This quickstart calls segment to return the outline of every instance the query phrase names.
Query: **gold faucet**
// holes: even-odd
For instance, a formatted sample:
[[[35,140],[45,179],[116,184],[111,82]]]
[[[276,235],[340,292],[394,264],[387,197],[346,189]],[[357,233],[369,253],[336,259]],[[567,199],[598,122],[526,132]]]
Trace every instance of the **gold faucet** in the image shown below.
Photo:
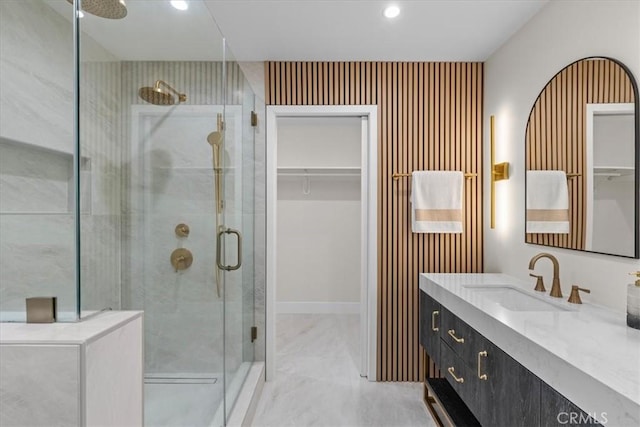
[[[572,285],[571,293],[569,298],[567,302],[577,304],[582,304],[582,301],[580,297],[579,292],[582,291],[588,293],[592,292],[588,289],[584,288],[580,288],[580,287],[576,285]]]
[[[560,298],[562,297],[561,287],[560,283],[559,274],[559,264],[557,259],[552,255],[548,253],[540,253],[532,258],[529,263],[529,270],[533,270],[538,259],[543,258],[547,258],[551,260],[553,264],[553,276],[552,287],[550,292],[550,296]]]

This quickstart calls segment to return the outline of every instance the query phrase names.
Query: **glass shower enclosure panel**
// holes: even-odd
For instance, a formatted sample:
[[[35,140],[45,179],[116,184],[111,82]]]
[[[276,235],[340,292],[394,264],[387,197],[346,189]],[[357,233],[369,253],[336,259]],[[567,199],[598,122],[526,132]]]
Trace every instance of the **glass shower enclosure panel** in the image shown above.
[[[57,297],[57,322],[72,322],[78,319],[75,231],[77,207],[75,201],[74,156],[75,146],[74,123],[75,112],[74,91],[74,59],[73,8],[65,1],[21,0],[2,0],[0,4],[0,273],[0,322],[26,322],[26,299],[34,297]],[[51,5],[64,6],[60,13]]]
[[[224,347],[225,413],[227,420],[254,359],[254,347],[252,335],[254,324],[254,223],[255,185],[254,171],[255,159],[255,133],[252,124],[252,113],[254,101],[254,94],[239,65],[233,58],[229,48],[225,44],[225,68],[227,88],[224,118],[224,140],[223,173],[224,183],[222,224],[218,229],[218,266],[224,273]]]

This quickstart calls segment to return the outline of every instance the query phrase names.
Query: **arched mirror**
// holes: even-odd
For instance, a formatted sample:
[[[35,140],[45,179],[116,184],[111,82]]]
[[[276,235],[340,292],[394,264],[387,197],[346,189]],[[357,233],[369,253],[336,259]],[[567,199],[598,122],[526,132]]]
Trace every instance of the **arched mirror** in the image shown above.
[[[525,242],[536,244],[640,259],[639,241],[640,161],[639,135],[640,131],[638,86],[626,65],[612,59],[603,57],[590,57],[572,63],[556,74],[541,91],[531,111],[526,131],[526,219]]]

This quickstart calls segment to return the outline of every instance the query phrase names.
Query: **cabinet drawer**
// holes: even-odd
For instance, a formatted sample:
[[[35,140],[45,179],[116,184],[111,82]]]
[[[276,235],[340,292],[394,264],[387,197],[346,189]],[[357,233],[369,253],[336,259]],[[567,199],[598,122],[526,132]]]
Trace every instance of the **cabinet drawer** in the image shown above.
[[[479,419],[481,412],[478,396],[478,382],[474,376],[474,372],[463,363],[462,360],[445,342],[441,341],[440,348],[441,366],[441,373],[447,380],[465,403],[470,411]]]
[[[431,359],[438,365],[440,360],[440,340],[441,308],[439,303],[422,291],[420,291],[420,343],[424,348]]]
[[[440,330],[440,335],[442,339],[462,360],[469,368],[475,369],[477,356],[478,352],[483,350],[483,344],[484,338],[477,332],[467,324],[445,308],[441,307],[442,319]]]

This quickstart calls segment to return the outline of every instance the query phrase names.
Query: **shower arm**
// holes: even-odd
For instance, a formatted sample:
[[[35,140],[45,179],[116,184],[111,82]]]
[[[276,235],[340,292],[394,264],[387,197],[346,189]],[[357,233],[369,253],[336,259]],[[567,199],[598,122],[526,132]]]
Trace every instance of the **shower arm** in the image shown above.
[[[179,102],[186,102],[186,94],[181,93],[176,90],[171,86],[169,84],[162,80],[158,80],[155,82],[155,86],[158,91],[160,91],[160,86],[162,85],[163,86],[173,93],[178,96]]]

